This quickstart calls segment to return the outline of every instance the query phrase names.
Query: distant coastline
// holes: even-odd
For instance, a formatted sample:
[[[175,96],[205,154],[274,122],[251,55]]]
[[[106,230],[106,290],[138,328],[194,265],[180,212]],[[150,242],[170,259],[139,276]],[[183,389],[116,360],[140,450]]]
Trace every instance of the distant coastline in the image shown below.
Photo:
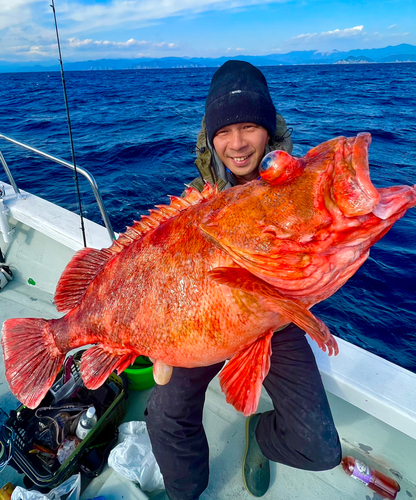
[[[416,46],[408,44],[401,44],[396,46],[374,49],[358,49],[342,52],[335,50],[328,52],[322,52],[314,50],[304,51],[295,51],[284,54],[272,54],[265,56],[253,56],[245,55],[232,57],[208,58],[173,57],[158,58],[116,59],[107,59],[72,62],[64,62],[65,71],[133,70],[144,69],[183,69],[219,67],[226,61],[231,59],[247,61],[256,66],[312,65],[343,64],[368,64],[391,63],[403,63],[416,62]],[[32,62],[16,62],[0,61],[0,73],[27,72],[47,72],[60,71],[60,66],[53,61],[40,63]]]
[[[65,71],[79,71],[83,72],[94,71],[130,71],[166,69],[194,69],[217,68],[221,65],[213,66],[211,65],[207,66],[201,65],[195,66],[191,65],[161,66],[140,66],[121,68],[112,67],[92,66],[88,68],[75,68],[71,64],[65,65]],[[366,64],[382,65],[385,64],[401,64],[416,63],[416,61],[397,61],[382,62],[372,61],[352,61],[341,60],[333,63],[319,63],[315,62],[311,63],[275,64],[260,65],[251,63],[259,67],[294,66],[320,66],[343,65]],[[7,70],[0,67],[0,73],[27,73],[45,72],[47,73],[60,72],[60,67],[45,67],[37,66],[11,70]],[[242,58],[238,60],[245,60]]]

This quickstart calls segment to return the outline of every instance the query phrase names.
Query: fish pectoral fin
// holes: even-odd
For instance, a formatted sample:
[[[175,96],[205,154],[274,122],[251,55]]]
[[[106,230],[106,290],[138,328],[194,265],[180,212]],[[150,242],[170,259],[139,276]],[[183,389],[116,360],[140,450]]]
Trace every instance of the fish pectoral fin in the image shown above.
[[[153,367],[153,374],[156,384],[161,385],[166,385],[170,381],[172,374],[173,370],[173,366],[166,364],[160,360],[155,360]]]
[[[282,315],[305,331],[318,345],[324,351],[328,350],[329,355],[338,354],[338,346],[336,341],[325,324],[320,319],[316,317],[302,304],[286,297],[270,284],[262,280],[243,268],[216,268],[208,273],[211,279],[217,282],[233,288],[237,288],[256,297],[264,308],[273,311]]]
[[[236,355],[228,362],[219,375],[221,389],[225,393],[227,402],[232,405],[246,416],[253,414],[257,409],[259,400],[261,393],[262,382],[267,375],[270,368],[271,342],[273,330],[266,335],[258,339],[248,347]]]
[[[122,373],[127,367],[133,364],[138,355],[130,350],[120,351],[114,352],[114,348],[104,345],[97,345],[90,348],[82,355],[81,362],[81,376],[84,383],[87,388],[93,390],[98,389],[108,378],[115,369],[118,374]]]

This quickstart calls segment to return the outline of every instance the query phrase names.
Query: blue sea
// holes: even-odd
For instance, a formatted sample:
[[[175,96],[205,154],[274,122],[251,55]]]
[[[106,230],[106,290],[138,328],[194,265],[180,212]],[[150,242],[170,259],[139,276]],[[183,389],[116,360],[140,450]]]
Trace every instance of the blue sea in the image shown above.
[[[157,203],[166,203],[168,194],[180,195],[186,183],[198,175],[194,165],[196,137],[204,111],[204,103],[214,68],[70,72],[65,74],[77,163],[95,176],[114,229],[120,231]],[[370,148],[370,174],[376,187],[416,183],[416,63],[396,64],[286,66],[261,68],[269,83],[271,94],[277,109],[293,129],[294,154],[303,155],[313,146],[339,135],[352,136],[364,131],[371,133],[373,142]],[[416,366],[416,208],[409,211],[371,251],[370,257],[354,276],[335,295],[313,308],[314,313],[325,321],[334,334],[415,372]],[[0,132],[69,161],[71,157],[61,79],[58,72],[0,74]],[[1,141],[0,146],[19,187],[74,211],[78,211],[72,172]],[[82,179],[81,188],[85,216],[100,223],[100,214],[94,206],[92,194]],[[0,181],[8,181],[1,170]]]

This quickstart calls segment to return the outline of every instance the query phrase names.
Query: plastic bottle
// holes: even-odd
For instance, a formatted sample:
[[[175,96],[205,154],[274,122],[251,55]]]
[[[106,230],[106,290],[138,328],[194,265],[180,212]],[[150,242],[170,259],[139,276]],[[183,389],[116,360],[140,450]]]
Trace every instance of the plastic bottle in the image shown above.
[[[397,494],[400,490],[400,485],[394,480],[375,470],[373,470],[366,464],[349,456],[343,458],[341,464],[344,470],[348,475],[361,482],[377,493],[385,499],[391,500],[395,500]]]
[[[88,410],[82,414],[79,420],[76,430],[76,435],[79,439],[83,440],[96,424],[97,420],[96,411],[94,406],[88,408]]]
[[[11,498],[13,491],[16,488],[10,483],[5,484],[0,490],[0,500],[11,500]]]

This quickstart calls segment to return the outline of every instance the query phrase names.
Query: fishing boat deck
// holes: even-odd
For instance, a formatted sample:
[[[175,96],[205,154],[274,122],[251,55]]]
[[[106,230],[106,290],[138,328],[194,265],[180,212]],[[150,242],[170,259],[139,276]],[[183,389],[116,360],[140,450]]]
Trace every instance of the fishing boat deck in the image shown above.
[[[416,390],[416,376],[347,343],[341,345],[342,354],[334,361],[318,351],[313,344],[336,425],[341,439],[344,455],[352,455],[398,481],[401,487],[397,500],[416,498],[416,447],[414,394]],[[55,318],[60,316],[53,303],[53,293],[60,274],[76,249],[60,239],[51,238],[54,228],[48,225],[50,234],[46,235],[33,228],[37,223],[22,222],[23,216],[18,214],[16,206],[10,221],[15,230],[11,244],[5,244],[0,234],[0,245],[6,256],[6,262],[14,271],[15,279],[0,291],[0,325],[6,319],[16,317],[36,317]],[[208,389],[204,413],[204,425],[210,447],[210,480],[208,488],[201,496],[201,500],[252,499],[243,486],[241,469],[245,445],[245,418],[226,403],[217,379],[213,379]],[[349,478],[340,467],[324,472],[311,472],[298,470],[278,464],[272,464],[272,485],[264,500],[303,500],[376,500],[380,497],[360,483]],[[125,421],[144,420],[144,409],[151,390],[139,392],[130,391]],[[0,355],[0,407],[7,413],[20,405],[8,388],[4,373],[3,357]],[[16,485],[23,485],[23,476],[7,466],[0,476],[0,486],[10,481]],[[271,408],[270,398],[263,392],[258,411],[265,411]],[[361,365],[364,369],[354,379],[354,375]],[[100,237],[105,238],[105,229],[100,227]],[[63,226],[57,218],[55,224],[58,229]],[[371,384],[371,378],[381,382]],[[374,370],[368,368],[374,362]],[[148,494],[151,499],[155,492]]]
[[[327,393],[333,415],[342,442],[343,456],[352,455],[398,481],[402,488],[396,500],[414,498],[416,494],[416,474],[414,467],[416,456],[415,441],[404,434],[330,393]],[[207,394],[203,420],[210,448],[210,481],[207,488],[200,500],[253,499],[244,488],[242,478],[242,464],[245,448],[245,417],[226,403],[217,378],[210,384]],[[347,476],[340,466],[332,470],[323,472],[312,472],[300,470],[274,463],[271,466],[271,486],[269,491],[263,498],[267,500],[283,499],[288,500],[376,500],[381,498],[363,485]],[[142,420],[145,402],[151,390],[136,396],[132,391],[126,420]],[[273,407],[267,394],[263,391],[259,406],[259,411],[268,411]],[[403,468],[404,457],[411,461]]]
[[[340,437],[344,455],[351,455],[363,461],[398,481],[401,487],[397,500],[413,498],[416,494],[414,462],[408,464],[409,477],[403,475],[403,456],[416,458],[415,442],[406,435],[373,417],[330,393],[327,393],[331,408]],[[207,490],[201,495],[201,500],[231,500],[235,499],[248,500],[253,498],[244,488],[242,478],[242,464],[245,448],[245,417],[226,403],[217,378],[210,384],[207,394],[203,420],[210,449],[210,480]],[[271,463],[271,486],[263,500],[377,500],[382,498],[358,482],[347,476],[340,467],[324,472],[315,472],[303,471],[279,464]],[[143,420],[143,413],[147,398],[152,390],[148,390],[140,393],[131,392],[128,410],[125,421]],[[267,411],[272,408],[271,401],[264,391],[260,400],[259,411]],[[402,455],[396,454],[395,450],[402,450]],[[397,472],[391,464],[397,464]]]

